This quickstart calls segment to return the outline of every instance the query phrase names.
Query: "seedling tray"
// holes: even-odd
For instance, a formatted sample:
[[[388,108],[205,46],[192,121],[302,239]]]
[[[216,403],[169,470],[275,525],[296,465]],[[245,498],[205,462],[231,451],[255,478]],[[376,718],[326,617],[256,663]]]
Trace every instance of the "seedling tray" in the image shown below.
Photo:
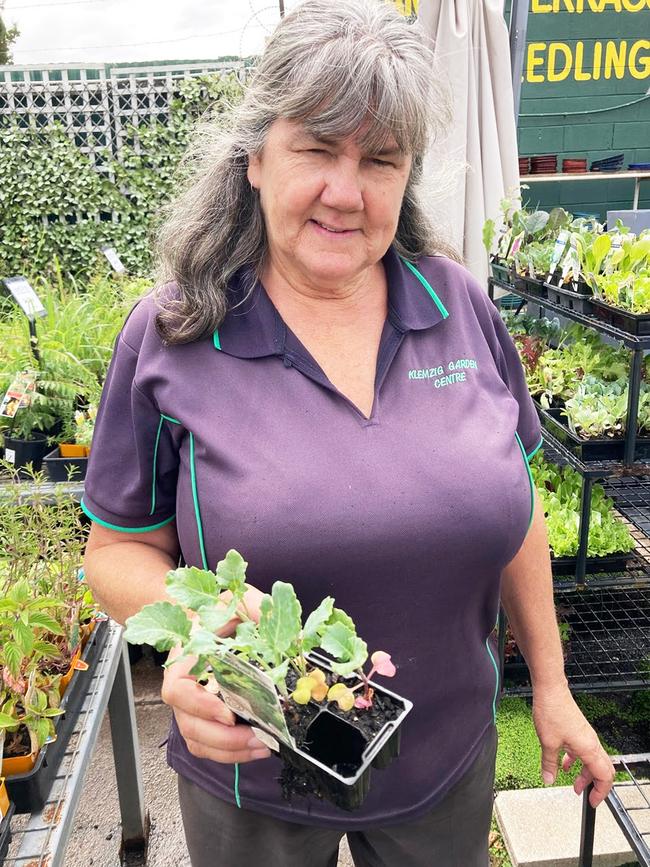
[[[643,336],[650,335],[650,313],[646,314],[635,314],[617,307],[611,305],[598,298],[593,298],[593,313],[598,318],[627,333],[638,336]]]
[[[561,286],[554,286],[549,283],[545,284],[548,300],[554,303],[573,311],[588,315],[592,315],[593,311],[592,296],[590,293],[574,291]]]
[[[7,812],[0,823],[0,863],[1,865],[8,851],[8,848],[12,838],[10,824],[15,811],[15,805],[11,801]]]
[[[547,430],[577,457],[584,462],[596,462],[609,460],[616,461],[622,460],[624,455],[625,437],[581,439],[568,428],[566,417],[561,409],[544,409],[536,402],[543,427]],[[636,437],[635,458],[639,460],[650,460],[650,437]]]
[[[58,446],[54,450],[50,451],[42,460],[51,481],[55,482],[80,481],[85,478],[88,461],[88,457],[61,457]]]
[[[608,573],[625,572],[629,561],[634,555],[634,551],[626,553],[617,553],[604,556],[588,557],[586,560],[586,574],[595,573]],[[554,557],[551,561],[553,574],[560,576],[571,575],[575,574],[577,566],[577,557]]]
[[[510,286],[514,286],[513,277],[513,271],[510,266],[496,262],[492,262],[491,265],[492,274],[495,280],[502,284]]]
[[[279,744],[279,754],[285,765],[297,772],[306,794],[316,792],[343,810],[350,811],[359,808],[370,790],[372,768],[380,770],[385,768],[399,755],[401,731],[401,725],[412,708],[412,702],[372,682],[375,695],[389,696],[403,709],[395,719],[388,721],[368,744],[362,732],[346,719],[325,707],[320,707],[309,726],[308,741],[302,748],[294,750],[284,744]],[[327,658],[312,652],[308,658],[322,669],[330,669]]]
[[[515,284],[515,288],[521,288],[529,294],[543,299],[547,299],[547,288],[544,281],[524,275],[515,274],[514,280]]]
[[[28,772],[6,777],[6,786],[17,813],[26,813],[40,810],[45,803],[74,727],[78,713],[82,705],[108,633],[106,621],[100,621],[90,636],[81,658],[90,667],[84,672],[76,671],[62,699],[61,707],[65,712],[54,720],[56,731],[56,740],[43,746],[39,752],[34,767]]]

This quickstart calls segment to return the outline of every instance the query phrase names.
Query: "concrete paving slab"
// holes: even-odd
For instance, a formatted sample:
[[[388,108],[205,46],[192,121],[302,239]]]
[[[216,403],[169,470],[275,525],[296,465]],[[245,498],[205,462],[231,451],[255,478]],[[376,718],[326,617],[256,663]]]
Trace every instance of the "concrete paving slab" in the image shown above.
[[[500,792],[495,801],[495,812],[513,867],[577,867],[580,837],[582,799],[576,796],[570,786],[544,789],[520,790]],[[594,849],[594,867],[618,867],[634,860],[627,842],[606,804],[597,808]]]

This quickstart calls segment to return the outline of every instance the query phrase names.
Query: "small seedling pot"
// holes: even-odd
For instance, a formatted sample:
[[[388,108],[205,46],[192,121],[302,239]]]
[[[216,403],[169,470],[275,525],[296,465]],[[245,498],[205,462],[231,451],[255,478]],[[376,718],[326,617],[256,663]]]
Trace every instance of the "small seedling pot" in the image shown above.
[[[28,773],[34,768],[40,751],[36,751],[28,755],[11,757],[3,757],[2,761],[1,770],[3,777],[12,777],[16,775]]]
[[[52,482],[79,481],[85,479],[86,472],[88,461],[87,455],[64,455],[64,446],[60,445],[43,457],[43,461],[49,477]],[[67,448],[85,449],[85,447],[73,445],[68,445]]]
[[[577,291],[561,286],[553,286],[550,284],[545,284],[548,299],[554,303],[573,311],[588,315],[593,315],[593,297],[586,284],[577,284],[580,289],[584,289],[586,291]]]
[[[387,767],[399,754],[402,723],[413,707],[412,702],[372,682],[375,695],[389,696],[400,709],[396,717],[386,722],[369,742],[354,722],[354,713],[346,719],[329,706],[313,703],[318,710],[309,726],[304,745],[294,750],[280,742],[279,754],[285,765],[298,772],[305,789],[305,794],[314,793],[329,800],[343,810],[350,811],[360,808],[370,789],[372,769],[381,770]],[[327,658],[311,652],[308,659],[322,669],[330,669]]]
[[[503,264],[497,261],[491,261],[491,269],[493,278],[501,284],[510,287],[514,286],[514,271],[509,265]]]

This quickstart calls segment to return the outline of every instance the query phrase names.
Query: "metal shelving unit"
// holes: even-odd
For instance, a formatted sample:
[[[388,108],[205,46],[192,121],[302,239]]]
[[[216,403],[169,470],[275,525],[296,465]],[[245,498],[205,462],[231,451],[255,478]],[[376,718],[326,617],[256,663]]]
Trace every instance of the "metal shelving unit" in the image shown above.
[[[560,622],[567,624],[569,633],[566,645],[565,671],[572,692],[607,692],[646,688],[650,688],[650,588],[613,586],[609,587],[596,586],[586,590],[556,591],[555,598]],[[504,671],[505,686],[504,693],[508,695],[531,695],[528,670],[524,662],[507,665]]]
[[[603,172],[596,171],[580,173],[572,173],[528,174],[520,176],[520,183],[526,184],[544,182],[556,182],[600,180],[634,180],[635,183],[632,206],[633,211],[638,208],[641,181],[650,179],[650,172],[644,171],[621,170],[623,171]]]
[[[650,867],[650,753],[636,755],[618,756],[612,757],[616,770],[625,773],[628,779],[615,783],[605,801],[630,845],[640,865]],[[583,803],[581,833],[578,867],[592,867],[595,821],[596,810],[589,804],[589,795],[593,787],[589,785],[583,795]]]
[[[109,631],[72,734],[47,801],[41,811],[11,818],[12,839],[8,854],[2,863],[6,867],[59,867],[63,864],[66,846],[73,826],[73,819],[81,794],[84,778],[98,735],[104,712],[109,709],[122,827],[122,851],[145,853],[148,835],[148,817],[145,812],[131,679],[127,647],[122,637],[123,628],[113,622],[108,622]]]

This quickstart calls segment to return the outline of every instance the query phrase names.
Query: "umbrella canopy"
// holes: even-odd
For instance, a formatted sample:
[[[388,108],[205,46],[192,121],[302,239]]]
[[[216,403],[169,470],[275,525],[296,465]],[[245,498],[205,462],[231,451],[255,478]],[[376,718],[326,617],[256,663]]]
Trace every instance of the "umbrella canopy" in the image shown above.
[[[487,255],[482,242],[482,227],[486,218],[498,218],[500,199],[517,190],[519,185],[516,122],[514,113],[508,30],[505,21],[503,0],[424,0],[419,6],[419,19],[424,29],[435,42],[435,52],[438,68],[448,77],[452,100],[453,121],[448,136],[434,145],[428,157],[427,166],[434,176],[442,164],[447,164],[447,178],[453,177],[453,182],[441,197],[435,195],[430,207],[436,223],[463,255],[467,266],[483,284],[487,286],[488,266]]]

